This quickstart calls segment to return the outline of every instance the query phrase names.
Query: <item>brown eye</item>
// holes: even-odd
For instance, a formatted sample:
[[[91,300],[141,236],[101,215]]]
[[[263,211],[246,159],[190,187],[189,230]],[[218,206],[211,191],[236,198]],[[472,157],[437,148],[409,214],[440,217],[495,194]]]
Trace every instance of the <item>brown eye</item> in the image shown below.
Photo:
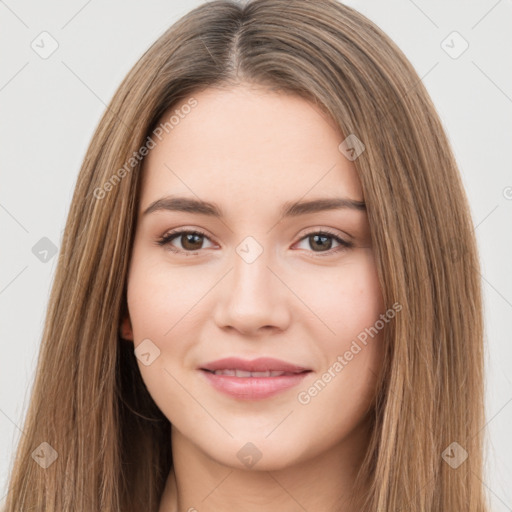
[[[180,234],[179,238],[183,248],[187,250],[195,250],[200,249],[203,242],[203,236],[198,234],[192,233],[187,234]]]
[[[198,251],[203,248],[202,246],[205,240],[209,240],[205,234],[197,231],[183,230],[169,233],[157,241],[158,245],[165,246],[169,246],[172,251],[184,253],[193,253],[193,251]],[[172,242],[179,241],[180,246],[176,247],[177,246]]]
[[[318,248],[321,250],[324,249],[328,250],[332,247],[333,237],[328,236],[324,235],[315,234],[308,237],[310,245],[313,249]]]
[[[181,253],[187,255],[195,255],[202,249],[204,249],[203,245],[205,241],[210,241],[209,237],[202,232],[190,230],[179,230],[166,234],[156,243],[161,246],[168,246],[174,252]],[[304,248],[316,254],[318,256],[329,255],[353,247],[352,243],[344,240],[335,234],[327,231],[319,231],[310,233],[302,238],[299,243],[307,242],[308,247]],[[174,242],[178,241],[180,245],[177,247]],[[339,245],[333,248],[333,242]]]
[[[344,240],[335,234],[327,231],[321,231],[317,232],[314,232],[307,235],[301,239],[300,243],[306,242],[307,246],[306,249],[310,249],[315,253],[320,253],[332,254],[339,251],[350,248],[353,244]],[[333,241],[339,245],[333,248]],[[324,254],[317,254],[322,255]]]

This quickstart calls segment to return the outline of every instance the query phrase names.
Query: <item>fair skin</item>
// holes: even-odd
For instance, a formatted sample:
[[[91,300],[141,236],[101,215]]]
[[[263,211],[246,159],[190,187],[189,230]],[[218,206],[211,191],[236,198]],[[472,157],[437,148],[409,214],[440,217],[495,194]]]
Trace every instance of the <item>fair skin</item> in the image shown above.
[[[359,509],[349,499],[370,433],[368,420],[383,355],[381,332],[337,371],[332,369],[362,331],[374,324],[384,310],[371,242],[370,229],[365,209],[347,207],[283,217],[279,213],[284,203],[326,198],[364,199],[355,167],[337,148],[344,138],[330,119],[315,106],[299,97],[244,84],[226,89],[210,88],[193,95],[199,104],[152,149],[145,160],[137,226],[129,272],[127,297],[129,314],[123,321],[123,336],[137,346],[147,338],[161,353],[148,366],[137,360],[143,380],[154,401],[170,421],[173,464],[161,502],[160,512],[243,510],[247,512],[278,511],[352,512]],[[206,362],[232,356],[250,360],[263,356],[276,358],[310,369],[299,384],[265,399],[247,399],[230,396],[215,389],[199,368]],[[163,210],[142,214],[154,201],[170,194],[214,203],[225,213],[223,218],[193,212]],[[264,251],[249,264],[236,249],[247,236],[253,237]],[[155,242],[177,228],[202,231],[206,236],[177,236],[165,246]],[[310,388],[330,367],[332,377],[319,392],[297,396]],[[352,245],[345,247],[334,238],[313,236],[324,229]],[[237,455],[241,451],[260,458],[252,467]]]

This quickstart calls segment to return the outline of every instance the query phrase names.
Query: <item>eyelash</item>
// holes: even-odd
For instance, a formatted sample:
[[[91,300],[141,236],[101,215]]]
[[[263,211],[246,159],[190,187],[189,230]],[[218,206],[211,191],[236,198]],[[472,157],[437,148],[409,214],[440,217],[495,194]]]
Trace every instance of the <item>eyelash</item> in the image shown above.
[[[299,242],[313,235],[326,236],[333,239],[341,245],[339,247],[325,251],[318,252],[310,251],[314,253],[312,257],[322,257],[331,255],[348,249],[353,247],[353,243],[344,240],[334,233],[326,229],[317,231],[313,231],[303,236],[299,241]],[[157,245],[162,246],[168,245],[171,251],[179,254],[183,254],[187,256],[197,255],[198,251],[195,252],[191,251],[184,251],[176,248],[171,245],[170,242],[181,235],[186,234],[198,235],[209,239],[207,235],[199,230],[188,230],[185,229],[181,230],[177,230],[169,232],[156,241]]]

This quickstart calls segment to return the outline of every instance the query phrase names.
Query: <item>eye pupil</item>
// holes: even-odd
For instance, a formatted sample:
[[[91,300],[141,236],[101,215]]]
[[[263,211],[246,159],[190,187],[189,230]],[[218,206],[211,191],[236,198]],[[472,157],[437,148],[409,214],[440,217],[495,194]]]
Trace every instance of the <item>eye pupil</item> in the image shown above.
[[[197,234],[193,233],[189,233],[187,234],[183,234],[181,238],[182,238],[182,244],[183,248],[191,250],[195,250],[200,248],[202,241],[202,237],[204,236]],[[187,247],[188,243],[192,243],[192,247]],[[183,241],[184,240],[187,242],[183,243]],[[194,243],[198,245],[193,245]]]
[[[313,249],[315,244],[317,244],[319,239],[323,241],[320,245],[320,249],[325,249],[329,250],[331,248],[332,244],[332,237],[320,234],[316,234],[309,237],[309,238],[314,240],[314,244],[311,244],[310,244]],[[330,239],[330,243],[328,243],[326,248],[325,241]]]

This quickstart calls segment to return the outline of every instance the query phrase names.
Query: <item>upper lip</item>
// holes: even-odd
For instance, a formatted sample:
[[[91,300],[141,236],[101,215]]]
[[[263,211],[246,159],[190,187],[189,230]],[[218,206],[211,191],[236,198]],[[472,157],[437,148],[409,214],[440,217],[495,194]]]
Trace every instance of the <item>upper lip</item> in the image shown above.
[[[247,360],[235,357],[229,357],[207,363],[201,366],[200,369],[212,371],[230,369],[236,369],[253,372],[275,371],[279,371],[295,373],[299,373],[310,370],[308,368],[300,366],[284,361],[273,358],[263,357],[251,360]]]

